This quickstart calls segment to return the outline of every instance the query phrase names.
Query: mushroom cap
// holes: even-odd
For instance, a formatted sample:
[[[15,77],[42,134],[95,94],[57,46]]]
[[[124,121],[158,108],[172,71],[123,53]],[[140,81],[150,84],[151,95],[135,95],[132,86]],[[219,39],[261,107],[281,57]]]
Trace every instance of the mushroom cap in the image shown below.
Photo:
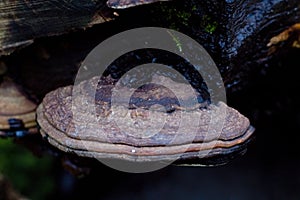
[[[4,130],[6,129],[10,129],[10,125],[9,120],[12,119],[17,119],[22,120],[23,123],[26,128],[28,127],[32,127],[36,125],[35,118],[35,110],[37,106],[34,102],[30,101],[22,92],[20,87],[11,79],[7,77],[3,77],[3,79],[1,83],[0,84],[0,129]]]
[[[73,86],[62,87],[47,94],[37,109],[37,120],[41,128],[41,134],[45,136],[51,144],[66,152],[74,152],[82,156],[101,158],[110,158],[143,162],[148,161],[171,160],[175,157],[187,158],[204,155],[211,156],[229,152],[235,147],[242,144],[249,139],[254,130],[247,118],[234,109],[221,102],[216,105],[203,106],[203,104],[199,104],[188,107],[182,107],[178,100],[168,88],[160,87],[159,83],[168,83],[173,85],[179,93],[184,93],[186,85],[182,83],[177,83],[165,77],[161,77],[152,84],[136,89],[121,86],[118,90],[123,94],[127,90],[134,90],[129,103],[122,97],[117,98],[115,103],[111,103],[112,92],[115,86],[109,78],[99,81],[101,77],[95,77],[77,85],[77,95],[72,95]],[[190,97],[185,97],[181,102],[189,102]],[[94,105],[90,107],[86,105]]]

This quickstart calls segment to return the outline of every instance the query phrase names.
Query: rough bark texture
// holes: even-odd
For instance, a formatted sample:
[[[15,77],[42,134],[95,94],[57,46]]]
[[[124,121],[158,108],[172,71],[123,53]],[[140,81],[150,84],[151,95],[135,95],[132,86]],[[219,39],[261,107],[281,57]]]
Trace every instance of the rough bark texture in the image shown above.
[[[0,2],[0,56],[4,54],[8,54],[15,50],[16,48],[25,46],[31,44],[35,39],[43,36],[56,35],[69,32],[70,31],[76,29],[89,27],[95,24],[102,23],[111,20],[113,17],[112,11],[106,6],[106,2],[102,0],[85,0],[81,1],[77,0],[73,1],[60,0],[51,0],[47,1],[37,0],[28,1],[24,0],[13,0],[15,1],[5,0]]]

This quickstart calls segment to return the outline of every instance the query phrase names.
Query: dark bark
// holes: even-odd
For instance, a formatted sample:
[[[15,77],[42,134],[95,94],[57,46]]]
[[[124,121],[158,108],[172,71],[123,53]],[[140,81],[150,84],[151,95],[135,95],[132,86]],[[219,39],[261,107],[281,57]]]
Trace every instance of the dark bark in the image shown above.
[[[92,25],[105,22],[110,20],[113,18],[112,11],[106,6],[106,2],[102,0],[67,1],[65,0],[61,1],[57,0],[44,1],[36,0],[31,1],[19,0],[10,1],[5,0],[0,2],[0,56],[4,54],[8,54],[12,52],[17,48],[26,46],[33,43],[34,39],[44,36],[57,35],[68,32],[75,29],[91,27]]]

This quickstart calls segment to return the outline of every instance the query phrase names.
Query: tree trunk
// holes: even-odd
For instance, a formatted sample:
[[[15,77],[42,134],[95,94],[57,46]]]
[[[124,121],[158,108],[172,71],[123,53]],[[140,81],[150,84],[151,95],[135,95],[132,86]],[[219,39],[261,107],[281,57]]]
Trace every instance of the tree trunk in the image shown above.
[[[77,0],[73,1],[59,0],[50,0],[46,1],[36,0],[32,0],[28,1],[24,0],[0,0],[0,55],[8,54],[12,52],[17,48],[31,44],[35,38],[52,35],[57,35],[68,32],[74,29],[84,28],[89,27],[95,24],[102,23],[111,20],[113,16],[111,9],[108,8],[103,0]]]

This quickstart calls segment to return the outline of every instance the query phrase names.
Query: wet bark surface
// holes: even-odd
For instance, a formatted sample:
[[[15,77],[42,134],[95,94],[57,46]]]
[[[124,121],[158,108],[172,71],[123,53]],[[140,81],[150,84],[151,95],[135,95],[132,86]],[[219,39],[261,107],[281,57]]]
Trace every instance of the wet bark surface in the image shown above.
[[[24,86],[35,92],[40,100],[48,92],[58,87],[72,82],[80,64],[88,53],[100,42],[112,35],[131,28],[146,26],[158,26],[174,28],[190,36],[201,44],[206,49],[218,66],[225,84],[229,92],[242,88],[259,74],[265,72],[265,66],[272,55],[268,55],[268,43],[270,38],[294,23],[299,19],[299,3],[295,1],[277,1],[261,1],[253,2],[247,1],[227,3],[223,2],[216,3],[212,2],[184,1],[166,2],[117,11],[119,18],[115,21],[96,26],[84,32],[73,33],[60,37],[53,37],[37,40],[35,44],[5,59],[10,70],[22,81]],[[122,58],[111,65],[109,72],[115,77],[122,75],[125,71],[142,63],[153,62],[168,64],[177,69],[185,69],[182,72],[192,85],[203,94],[205,93],[205,84],[200,77],[195,76],[192,66],[175,56],[152,52],[141,53],[137,52]],[[137,19],[136,16],[144,16],[143,19]],[[159,18],[151,16],[163,16]]]

